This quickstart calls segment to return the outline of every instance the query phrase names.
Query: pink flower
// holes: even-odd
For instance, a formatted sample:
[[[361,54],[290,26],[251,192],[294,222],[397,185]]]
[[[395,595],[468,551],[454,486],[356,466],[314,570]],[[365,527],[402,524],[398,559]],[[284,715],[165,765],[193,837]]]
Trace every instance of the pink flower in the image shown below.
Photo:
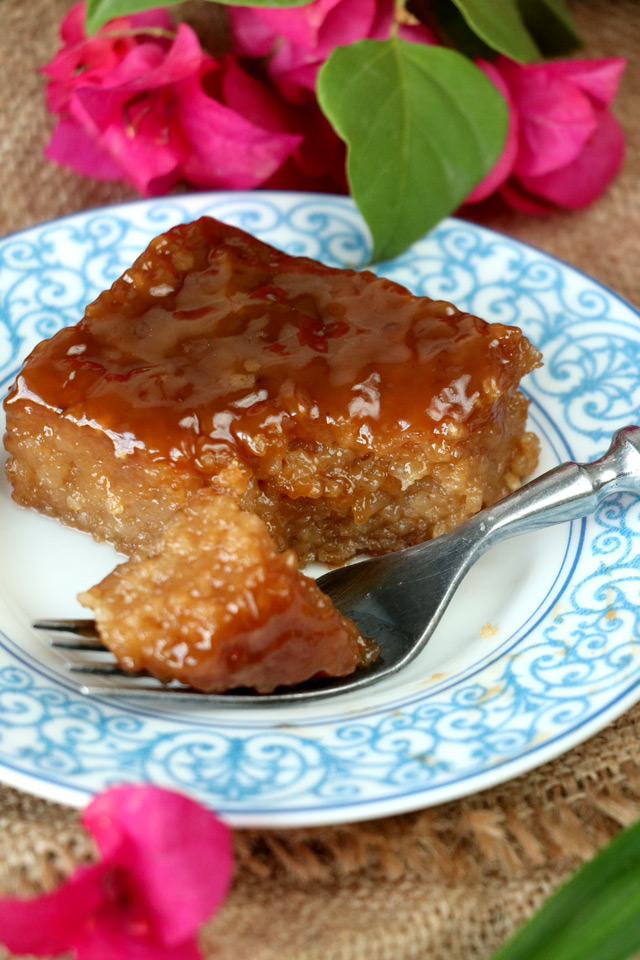
[[[389,36],[394,17],[394,0],[316,0],[299,8],[275,9],[229,6],[235,52],[241,56],[254,57],[268,57],[267,68],[270,76],[284,96],[294,102],[306,102],[314,89],[318,70],[336,46],[349,44],[362,39],[385,39]],[[399,27],[399,35],[408,41],[431,43],[436,42],[434,35],[424,26],[403,26]]]
[[[175,31],[164,11],[152,11],[111,21],[94,36],[87,39],[83,28],[84,4],[80,2],[66,16],[61,27],[62,48],[44,71],[49,78],[47,97],[49,109],[61,116],[47,149],[48,157],[85,175],[109,179],[126,179],[147,196],[164,192],[181,179],[208,188],[252,188],[268,180],[299,145],[301,137],[282,128],[266,127],[248,117],[241,101],[232,107],[223,95],[214,98],[205,91],[216,86],[210,75],[225,68],[217,61],[203,53],[195,33],[183,23]],[[268,90],[253,80],[254,99],[270,100]]]
[[[616,93],[626,61],[622,59],[580,60],[523,65],[500,56],[492,67],[481,63],[482,68],[506,97],[510,107],[511,120],[507,144],[497,166],[488,177],[494,177],[494,186],[501,185],[501,195],[515,207],[531,212],[545,212],[551,204],[573,209],[584,207],[600,196],[620,169],[624,155],[624,139],[619,124],[608,109]],[[472,202],[489,195],[484,181],[471,197]],[[513,150],[514,138],[518,148]]]
[[[213,814],[185,796],[150,786],[125,786],[108,790],[90,802],[82,817],[84,825],[93,834],[102,859],[94,865],[79,867],[68,881],[51,893],[30,900],[0,899],[0,939],[10,951],[42,956],[74,951],[78,960],[198,960],[200,955],[194,934],[222,902],[229,886],[232,862],[230,832]]]

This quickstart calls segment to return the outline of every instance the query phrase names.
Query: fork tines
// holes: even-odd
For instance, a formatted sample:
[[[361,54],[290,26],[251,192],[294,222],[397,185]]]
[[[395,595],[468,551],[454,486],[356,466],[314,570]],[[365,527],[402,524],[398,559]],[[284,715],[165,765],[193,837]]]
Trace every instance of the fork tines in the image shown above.
[[[204,694],[176,681],[164,683],[145,673],[129,673],[121,669],[114,656],[100,640],[93,619],[48,619],[34,621],[31,625],[39,631],[46,633],[50,646],[61,653],[70,672],[88,677],[81,683],[80,692],[89,695],[136,697],[142,698],[159,697],[191,701],[203,700],[228,704],[255,702],[256,692],[234,692],[232,699],[222,694]]]
[[[32,627],[54,635],[50,639],[51,645],[55,647],[83,650],[97,650],[106,651],[107,649],[99,639],[94,620],[78,618],[80,619],[57,619],[37,620],[32,623]]]

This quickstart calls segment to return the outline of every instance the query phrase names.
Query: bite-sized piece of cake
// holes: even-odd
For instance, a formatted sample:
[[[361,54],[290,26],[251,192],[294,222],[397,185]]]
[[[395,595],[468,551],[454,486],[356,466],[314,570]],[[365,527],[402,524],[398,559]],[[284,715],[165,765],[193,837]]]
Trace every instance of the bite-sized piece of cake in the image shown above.
[[[315,676],[343,676],[374,660],[380,650],[375,643],[362,637],[353,621],[343,617],[312,580],[299,572],[294,551],[279,553],[267,527],[257,516],[241,512],[233,499],[204,489],[190,498],[185,508],[174,515],[148,557],[133,558],[115,568],[102,582],[79,596],[80,602],[93,609],[99,635],[126,671],[145,671],[164,681],[176,679],[202,692],[218,692],[245,686],[266,693],[282,685],[295,685]]]
[[[538,440],[525,430],[528,403],[517,387],[522,377],[540,364],[540,355],[518,328],[486,323],[445,302],[411,295],[404,287],[370,273],[331,268],[306,258],[291,257],[233,227],[205,218],[157,237],[124,275],[87,308],[83,321],[35,347],[6,400],[8,475],[17,501],[57,517],[131,553],[153,542],[158,530],[195,490],[208,485],[265,519],[280,548],[293,547],[303,562],[313,558],[339,564],[358,552],[383,553],[435,536],[508,493],[536,466]]]

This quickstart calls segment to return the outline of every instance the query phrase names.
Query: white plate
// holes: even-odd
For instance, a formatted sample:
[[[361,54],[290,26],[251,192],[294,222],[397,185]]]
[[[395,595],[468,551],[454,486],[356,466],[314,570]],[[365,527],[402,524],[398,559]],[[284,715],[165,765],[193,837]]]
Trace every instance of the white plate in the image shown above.
[[[191,792],[236,825],[307,825],[358,820],[424,807],[490,787],[554,757],[601,729],[639,698],[640,660],[638,612],[640,569],[635,556],[640,542],[639,500],[614,496],[590,520],[559,526],[495,548],[471,573],[424,654],[402,674],[358,694],[287,708],[218,709],[134,704],[79,696],[57,658],[30,629],[31,618],[81,615],[74,596],[110,570],[118,559],[112,548],[13,505],[4,479],[0,488],[0,778],[20,788],[76,806],[113,782],[145,780]],[[614,428],[636,421],[640,390],[640,326],[634,309],[591,279],[539,251],[480,227],[449,219],[399,259],[382,265],[379,271],[420,293],[448,300],[491,321],[519,324],[544,353],[545,367],[527,379],[532,425],[542,440],[541,470],[570,458],[588,460],[604,451]],[[206,213],[239,225],[278,247],[336,264],[363,265],[369,242],[361,219],[347,198],[279,193],[220,193],[140,202],[76,215],[14,235],[0,243],[0,395],[5,393],[22,358],[39,339],[80,318],[84,305],[123,270],[157,232]]]

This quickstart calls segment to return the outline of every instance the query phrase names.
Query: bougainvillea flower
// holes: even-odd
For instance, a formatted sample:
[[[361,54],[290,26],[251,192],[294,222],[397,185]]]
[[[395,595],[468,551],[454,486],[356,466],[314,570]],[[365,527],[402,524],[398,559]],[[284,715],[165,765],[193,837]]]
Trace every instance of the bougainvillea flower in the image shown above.
[[[362,39],[385,39],[389,37],[394,18],[394,0],[316,0],[299,8],[276,9],[239,7],[233,6],[229,8],[235,52],[241,56],[266,57],[269,75],[282,93],[293,102],[305,102],[315,88],[318,70],[336,46],[349,44]],[[435,37],[426,27],[401,25],[398,32],[401,37],[414,42],[436,43]]]
[[[63,45],[51,62],[41,70],[49,78],[46,93],[48,109],[55,114],[67,106],[75,90],[81,87],[101,84],[128,52],[153,35],[171,37],[175,31],[169,14],[163,9],[155,9],[129,17],[121,17],[111,21],[108,30],[103,29],[89,38],[85,32],[85,3],[76,3],[67,13],[60,24],[60,37]]]
[[[626,61],[617,59],[521,65],[500,57],[495,66],[508,85],[521,120],[519,153],[515,167],[517,176],[537,176],[559,169],[577,158],[597,129],[603,108],[608,107],[615,95]]]
[[[532,209],[526,194],[537,196],[550,203],[570,208],[582,207],[592,202],[603,192],[620,168],[624,155],[624,139],[618,123],[608,109],[616,93],[626,61],[619,58],[588,61],[583,60],[521,65],[500,56],[494,66],[508,86],[512,108],[518,116],[518,150],[513,166],[513,178],[502,193],[511,204]]]
[[[78,868],[70,879],[53,892],[31,899],[0,899],[0,941],[12,952],[44,956],[72,951],[79,960],[199,960],[196,932],[224,900],[229,885],[232,863],[230,832],[211,812],[182,795],[150,786],[124,786],[106,791],[89,804],[82,817],[85,827],[93,834],[101,859],[95,864]]]
[[[147,196],[163,193],[181,179],[208,188],[252,188],[267,181],[299,144],[301,137],[284,129],[265,128],[247,118],[238,102],[235,107],[204,92],[208,75],[220,69],[220,63],[203,53],[195,33],[185,23],[169,31],[164,14],[140,14],[111,21],[89,40],[82,30],[83,4],[77,4],[64,21],[62,35],[65,45],[44,71],[49,76],[48,105],[61,116],[47,149],[47,156],[86,175],[127,180]]]

